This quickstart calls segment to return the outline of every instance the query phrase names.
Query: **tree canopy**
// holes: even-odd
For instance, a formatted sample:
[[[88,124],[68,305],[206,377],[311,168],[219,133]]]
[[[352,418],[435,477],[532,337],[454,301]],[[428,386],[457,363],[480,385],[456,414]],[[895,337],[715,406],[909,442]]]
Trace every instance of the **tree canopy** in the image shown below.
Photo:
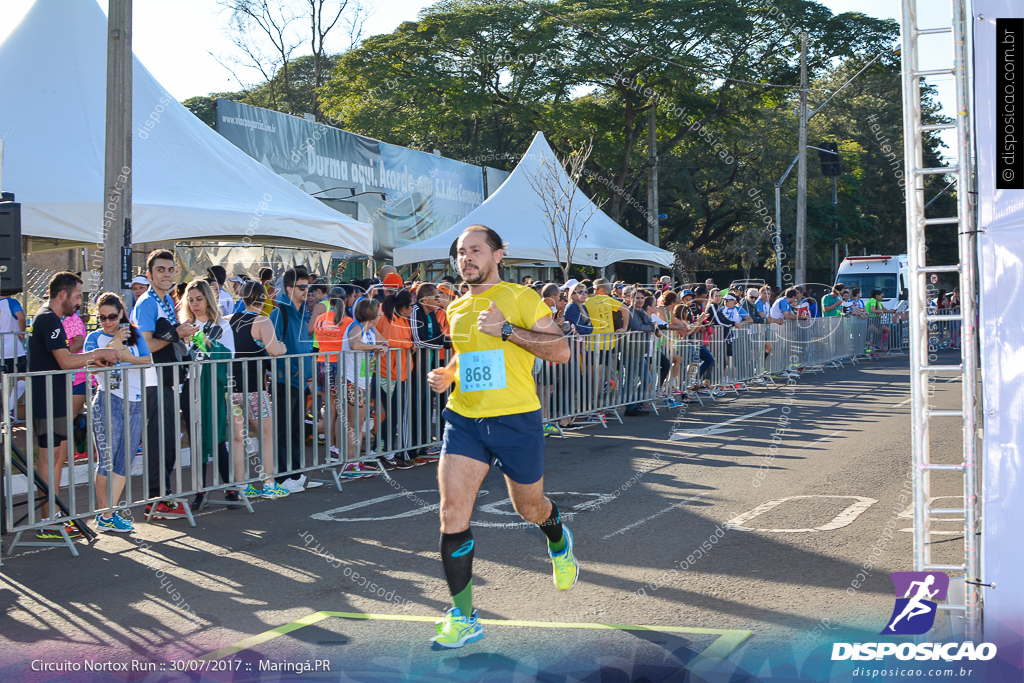
[[[811,112],[872,60],[876,60],[810,121],[809,142],[837,141],[844,171],[838,180],[839,207],[832,205],[832,181],[819,173],[816,152],[811,152],[808,192],[808,268],[828,269],[833,242],[876,251],[905,252],[902,184],[902,121],[896,23],[855,13],[835,15],[813,0],[567,0],[530,3],[501,0],[442,0],[388,34],[369,37],[334,60],[329,78],[317,89],[311,78],[300,79],[304,57],[293,61],[291,99],[307,99],[346,130],[473,163],[489,156],[489,164],[510,171],[537,131],[543,131],[558,155],[565,156],[587,139],[594,142],[581,188],[623,226],[646,239],[646,222],[629,197],[646,206],[648,159],[647,131],[650,109],[656,110],[657,144],[662,245],[675,244],[720,268],[775,264],[767,238],[759,240],[755,227],[763,228],[750,195],[757,190],[768,196],[797,153],[800,31],[808,33],[809,105]],[[782,221],[784,233],[794,229],[796,170],[783,186]],[[270,83],[232,98],[266,107],[275,88]],[[924,103],[927,118],[936,122],[934,93],[927,91]],[[926,145],[931,161],[938,165],[939,141],[931,137]],[[201,113],[205,104],[194,97],[193,110]],[[928,177],[941,189],[942,176]],[[892,150],[901,163],[892,166]]]

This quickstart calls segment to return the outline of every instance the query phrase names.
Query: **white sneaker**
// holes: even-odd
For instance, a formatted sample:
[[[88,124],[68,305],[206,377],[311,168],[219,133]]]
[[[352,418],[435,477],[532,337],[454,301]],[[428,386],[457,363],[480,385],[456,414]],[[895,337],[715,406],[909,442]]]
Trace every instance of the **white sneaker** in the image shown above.
[[[298,480],[294,479],[287,479],[279,485],[290,493],[288,494],[302,492],[305,490],[301,482],[306,478],[304,476]]]
[[[317,482],[313,481],[307,479],[306,475],[301,475],[298,480],[299,486],[305,489],[310,489],[320,487],[323,485],[321,482]]]

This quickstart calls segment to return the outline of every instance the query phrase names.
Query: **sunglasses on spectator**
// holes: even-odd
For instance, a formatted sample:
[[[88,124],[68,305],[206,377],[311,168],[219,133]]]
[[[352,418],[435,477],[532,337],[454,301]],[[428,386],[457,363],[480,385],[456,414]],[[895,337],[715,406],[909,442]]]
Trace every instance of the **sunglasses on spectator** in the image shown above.
[[[301,291],[306,291],[309,287],[308,283],[307,285],[294,285],[293,287],[300,290]]]
[[[118,320],[121,318],[121,314],[113,314],[115,315],[105,316],[102,315],[98,316],[98,320],[102,322],[109,321],[113,322]]]

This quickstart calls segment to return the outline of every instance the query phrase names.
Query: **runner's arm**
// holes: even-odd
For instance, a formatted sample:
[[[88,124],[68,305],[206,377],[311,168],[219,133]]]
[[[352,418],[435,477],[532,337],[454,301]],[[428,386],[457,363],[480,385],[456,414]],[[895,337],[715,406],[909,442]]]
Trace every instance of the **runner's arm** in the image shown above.
[[[264,348],[270,356],[278,356],[283,355],[287,352],[287,348],[285,344],[277,339],[274,327],[269,318],[260,315],[253,324],[253,328],[255,332],[254,337],[263,343]]]
[[[623,324],[621,328],[615,331],[621,333],[628,332],[630,325],[630,316],[629,308],[624,305],[620,307],[619,312],[622,314]]]
[[[313,306],[310,314],[310,318],[307,324],[307,331],[311,336],[314,332],[315,326],[319,316],[326,312],[326,306],[321,302],[319,302]]]
[[[570,358],[570,352],[567,340],[564,335],[550,316],[545,316],[536,322],[530,330],[514,326],[512,334],[508,341],[528,351],[543,360],[559,363],[566,363]]]
[[[60,367],[65,370],[84,368],[89,365],[115,365],[119,360],[117,350],[109,348],[98,349],[87,353],[73,353],[66,349],[57,349],[52,352]]]
[[[456,371],[458,364],[457,359],[459,354],[453,351],[453,356],[445,367],[429,371],[427,377],[429,387],[436,393],[442,393],[448,389],[454,381]]]

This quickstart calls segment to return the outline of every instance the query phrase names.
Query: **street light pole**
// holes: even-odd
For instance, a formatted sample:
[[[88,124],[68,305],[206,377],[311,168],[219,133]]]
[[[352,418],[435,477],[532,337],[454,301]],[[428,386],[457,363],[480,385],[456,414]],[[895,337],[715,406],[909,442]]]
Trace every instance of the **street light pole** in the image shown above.
[[[126,293],[131,276],[132,160],[132,0],[108,0],[108,34],[106,100],[105,155],[103,205],[103,256],[102,291]]]
[[[781,202],[780,191],[782,185],[794,166],[800,158],[798,154],[780,179],[775,185],[776,211],[776,284],[781,290],[782,284],[781,257],[782,250],[781,245]],[[827,99],[804,119],[802,118],[802,132],[806,131],[806,122],[822,111],[824,107],[877,60],[881,57],[885,51],[881,51],[852,77],[841,86]],[[802,53],[802,67],[804,64],[804,57]],[[803,192],[806,198],[806,185]],[[848,244],[846,254],[848,257]],[[832,150],[821,150],[831,152]]]
[[[808,173],[807,162],[807,87],[808,83],[807,72],[807,35],[804,31],[801,35],[801,81],[799,113],[800,119],[799,142],[798,188],[796,222],[795,251],[795,278],[798,285],[806,282],[806,223],[807,177]]]
[[[647,220],[648,232],[648,242],[655,247],[659,247],[659,221],[658,198],[658,163],[656,129],[656,108],[652,107],[649,112],[648,133],[648,156],[650,165],[648,171],[648,210],[649,216]],[[648,282],[654,282],[658,271],[657,266],[648,266]]]

